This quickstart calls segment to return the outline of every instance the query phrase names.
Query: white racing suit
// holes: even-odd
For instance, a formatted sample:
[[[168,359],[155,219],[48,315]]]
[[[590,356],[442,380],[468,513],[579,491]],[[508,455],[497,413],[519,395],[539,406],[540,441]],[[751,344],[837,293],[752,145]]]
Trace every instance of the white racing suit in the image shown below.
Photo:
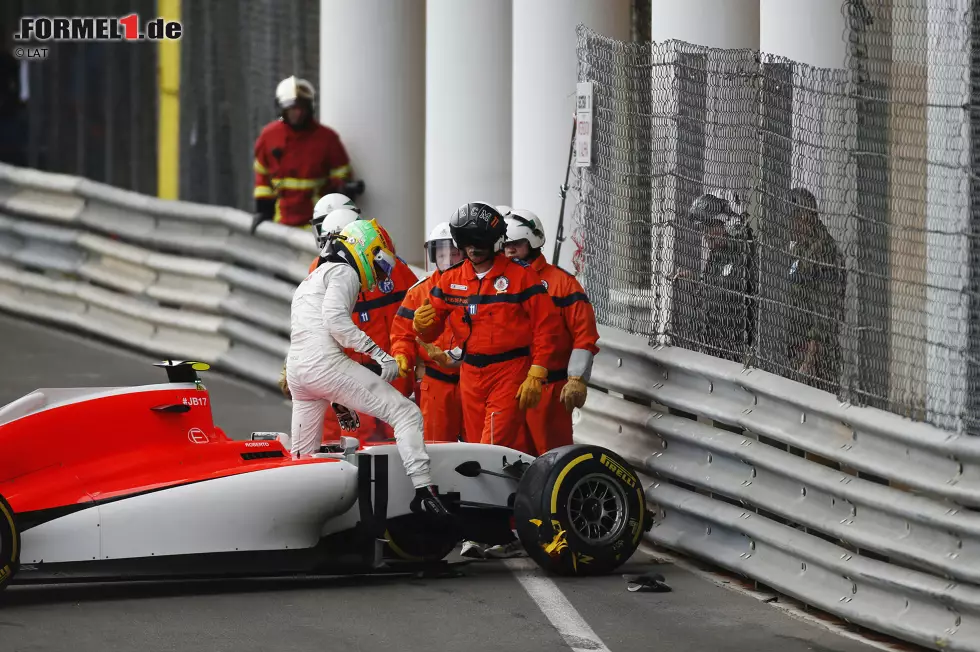
[[[324,418],[328,405],[335,402],[356,412],[368,414],[392,426],[399,453],[407,473],[416,489],[431,485],[429,457],[424,445],[422,413],[416,405],[379,376],[349,358],[344,352],[344,347],[367,354],[380,363],[393,360],[353,323],[351,316],[360,288],[359,274],[347,263],[324,262],[301,283],[294,294],[291,306],[291,339],[287,361],[287,380],[292,396],[291,451],[294,457],[319,452]]]

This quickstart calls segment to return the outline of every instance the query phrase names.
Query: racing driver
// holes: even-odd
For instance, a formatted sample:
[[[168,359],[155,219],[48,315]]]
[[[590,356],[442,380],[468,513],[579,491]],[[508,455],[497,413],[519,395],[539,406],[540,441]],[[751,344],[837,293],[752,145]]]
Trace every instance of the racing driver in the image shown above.
[[[358,220],[349,224],[337,235],[331,238],[321,252],[318,267],[296,288],[291,305],[291,329],[287,368],[287,381],[292,394],[291,454],[296,458],[319,452],[324,415],[329,404],[342,413],[352,410],[372,416],[392,425],[399,455],[416,491],[411,509],[437,517],[440,523],[453,519],[432,487],[429,457],[424,445],[422,416],[418,407],[388,383],[398,375],[398,363],[352,322],[351,314],[359,292],[372,290],[379,281],[389,277],[395,265],[395,256],[382,237],[374,220]],[[380,366],[380,376],[351,360],[344,352],[345,347],[368,355]]]

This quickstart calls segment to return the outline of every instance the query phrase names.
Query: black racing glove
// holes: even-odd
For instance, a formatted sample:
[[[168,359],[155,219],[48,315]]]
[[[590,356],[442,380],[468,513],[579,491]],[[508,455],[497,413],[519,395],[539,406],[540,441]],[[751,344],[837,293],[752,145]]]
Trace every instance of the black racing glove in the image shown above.
[[[360,422],[357,413],[337,403],[331,403],[336,415],[341,429],[345,431],[354,431],[359,428]]]
[[[434,485],[430,485],[417,488],[415,496],[410,505],[410,509],[416,513],[426,514],[435,518],[442,519],[453,519],[452,515],[438,497]]]

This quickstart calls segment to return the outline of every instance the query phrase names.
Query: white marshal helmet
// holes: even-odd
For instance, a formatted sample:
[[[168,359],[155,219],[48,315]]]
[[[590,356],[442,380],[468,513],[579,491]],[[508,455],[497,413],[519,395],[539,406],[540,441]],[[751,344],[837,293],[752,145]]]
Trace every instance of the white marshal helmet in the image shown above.
[[[512,207],[505,205],[499,205],[495,207],[500,214],[500,215],[506,218],[512,211]]]
[[[315,89],[310,81],[294,76],[290,76],[279,83],[276,89],[276,101],[280,110],[285,110],[293,106],[298,102],[304,100],[308,101],[310,106],[310,110],[313,111],[315,107]]]
[[[426,261],[426,271],[430,272],[430,264],[443,271],[463,258],[463,254],[456,246],[451,234],[450,223],[446,221],[438,224],[430,231],[425,241]]]
[[[431,230],[426,239],[425,244],[427,244],[443,240],[452,240],[449,222],[447,221],[438,224]]]
[[[527,240],[531,249],[540,249],[545,243],[546,239],[543,224],[536,214],[528,210],[522,209],[515,209],[505,214],[506,232],[506,241],[510,242],[522,240]]]
[[[325,216],[320,223],[319,233],[317,242],[321,249],[328,243],[329,236],[338,234],[348,225],[358,220],[364,219],[359,213],[349,208],[339,208],[334,210]]]
[[[329,228],[324,229],[323,225],[328,215],[340,209],[350,210],[357,214],[361,212],[352,199],[341,193],[330,193],[321,198],[314,207],[311,225],[318,247],[322,249],[326,242],[327,234],[339,232],[351,220],[337,226],[337,222],[346,216],[338,216],[330,221]]]

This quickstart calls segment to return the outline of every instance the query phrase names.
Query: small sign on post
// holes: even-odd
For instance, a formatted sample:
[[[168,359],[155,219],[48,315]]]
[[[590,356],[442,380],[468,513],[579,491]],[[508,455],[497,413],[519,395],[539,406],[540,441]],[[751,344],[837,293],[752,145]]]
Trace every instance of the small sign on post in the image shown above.
[[[592,82],[578,82],[576,88],[576,122],[575,159],[576,167],[587,167],[591,166],[592,152],[593,112],[593,89]]]

